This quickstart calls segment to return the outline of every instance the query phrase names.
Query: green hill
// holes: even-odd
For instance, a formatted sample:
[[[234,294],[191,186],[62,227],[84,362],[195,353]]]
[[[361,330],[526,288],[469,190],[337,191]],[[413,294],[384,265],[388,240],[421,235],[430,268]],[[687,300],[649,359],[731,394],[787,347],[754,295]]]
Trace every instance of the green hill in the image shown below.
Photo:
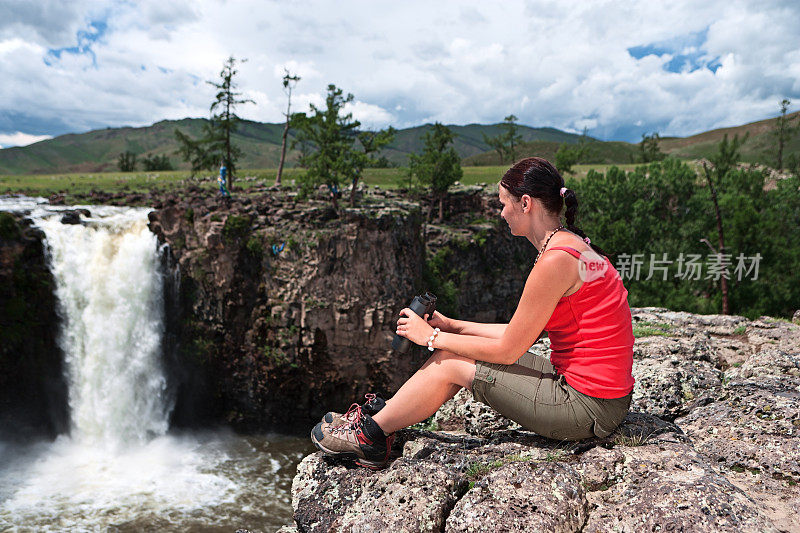
[[[588,142],[587,155],[581,162],[585,164],[624,164],[635,162],[639,152],[638,145],[617,141],[605,142],[592,139]],[[517,159],[534,155],[553,161],[555,160],[555,155],[561,142],[575,143],[577,138],[559,142],[553,141],[534,141],[521,143],[517,151]],[[488,151],[463,159],[463,165],[468,166],[500,165],[511,163],[505,159],[501,161],[496,151]]]
[[[128,127],[97,130],[81,134],[68,134],[23,147],[14,147],[0,150],[0,174],[37,174],[116,171],[119,153],[133,151],[140,159],[145,156],[166,154],[178,170],[190,168],[175,153],[178,147],[174,134],[176,128],[195,138],[200,136],[204,119],[184,119],[177,121],[162,121],[147,127],[136,128]],[[243,155],[238,164],[239,168],[274,168],[278,166],[283,125],[247,121],[243,120],[233,138],[234,143],[242,149]],[[471,124],[464,126],[449,126],[454,134],[456,151],[464,158],[485,152],[489,147],[483,140],[483,134],[494,136],[500,133],[499,126]],[[395,140],[380,153],[396,165],[406,165],[408,154],[422,151],[422,137],[432,125],[424,125],[398,131]],[[563,142],[576,142],[579,136],[550,128],[533,128],[520,125],[520,133],[525,141],[541,140]],[[291,167],[296,163],[299,152],[295,150],[287,153],[287,165]]]
[[[735,127],[716,129],[683,138],[663,138],[660,144],[662,151],[680,158],[694,159],[707,158],[717,150],[717,146],[726,134],[731,139],[736,135],[742,136],[749,133],[749,137],[741,149],[741,154],[743,162],[762,162],[773,163],[776,143],[774,136],[777,118],[771,118]],[[800,134],[796,136],[788,142],[784,150],[786,155],[794,153],[800,153]],[[800,120],[800,111],[787,115],[793,125],[797,125]]]
[[[661,138],[659,146],[664,153],[683,159],[695,159],[708,158],[718,150],[718,145],[726,133],[731,140],[736,135],[742,136],[749,132],[749,137],[741,149],[741,158],[743,162],[774,164],[776,149],[774,133],[776,126],[776,117],[739,126],[712,130],[684,138],[674,137]],[[627,164],[639,161],[640,154],[638,144],[615,141],[604,142],[592,139],[589,143],[588,155],[580,163],[585,164]],[[577,137],[573,135],[569,140],[523,142],[517,152],[519,157],[537,155],[553,161],[560,142],[576,142]],[[492,150],[464,158],[463,165],[500,165],[501,162],[497,153]],[[800,155],[800,135],[796,135],[787,144],[784,150],[784,163],[790,154]],[[794,126],[800,124],[800,111],[787,115]]]
[[[177,128],[194,137],[199,137],[205,119],[186,119],[175,121],[161,121],[147,127],[136,128],[128,127],[103,129],[80,134],[68,134],[23,147],[0,149],[0,174],[36,174],[117,171],[117,157],[121,152],[132,151],[140,158],[151,155],[167,155],[178,170],[190,168],[174,153],[179,148],[173,132]],[[772,162],[774,158],[774,141],[775,117],[737,127],[718,129],[683,138],[662,138],[660,146],[663,151],[680,158],[697,159],[711,155],[724,135],[751,134],[741,151],[743,160],[747,162]],[[234,143],[242,149],[243,155],[239,163],[239,168],[274,168],[278,166],[283,125],[243,121],[234,136]],[[500,125],[469,124],[462,126],[450,125],[455,137],[454,145],[464,164],[478,166],[507,164],[483,140],[483,135],[491,137],[501,134]],[[560,143],[576,143],[580,136],[551,128],[518,127],[522,142],[517,152],[519,157],[537,155],[553,160]],[[615,141],[607,142],[590,139],[588,156],[581,162],[588,164],[626,164],[638,160],[638,145]],[[432,126],[427,124],[397,131],[396,139],[380,153],[395,165],[406,165],[409,154],[422,151],[422,137]],[[788,143],[784,155],[800,153],[800,134]],[[295,166],[299,153],[290,151],[287,156],[287,166]],[[789,115],[796,124],[800,111]]]

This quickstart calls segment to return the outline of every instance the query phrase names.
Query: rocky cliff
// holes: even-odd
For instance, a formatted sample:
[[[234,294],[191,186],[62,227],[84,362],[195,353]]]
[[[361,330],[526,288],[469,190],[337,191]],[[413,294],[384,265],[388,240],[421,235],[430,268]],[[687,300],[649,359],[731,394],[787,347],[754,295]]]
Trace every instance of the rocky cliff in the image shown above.
[[[428,289],[440,295],[439,308],[466,318],[488,321],[508,319],[513,312],[534,249],[525,240],[513,239],[499,221],[495,194],[476,187],[461,189],[451,196],[449,225],[427,225],[418,205],[388,191],[372,190],[361,194],[358,207],[334,210],[324,197],[299,201],[293,192],[262,188],[230,200],[196,190],[161,199],[151,215],[151,228],[170,248],[180,279],[168,327],[177,343],[169,364],[178,395],[174,423],[188,425],[199,418],[223,418],[240,428],[303,429],[329,409],[343,409],[368,391],[394,392],[423,360],[418,349],[401,355],[389,349],[398,313],[418,293]]]
[[[0,211],[0,327],[0,429],[7,440],[42,433],[53,437],[66,429],[68,423],[67,406],[67,390],[62,371],[63,357],[57,343],[57,320],[54,281],[46,264],[42,232],[31,226],[31,222],[22,216]]]
[[[650,308],[634,310],[636,385],[632,413],[610,437],[574,443],[550,441],[523,430],[463,393],[441,408],[434,420],[440,431],[411,429],[400,432],[389,468],[376,472],[335,461],[316,453],[302,460],[291,489],[295,523],[282,532],[355,531],[627,531],[800,531],[800,487],[800,326],[766,317],[754,321],[732,316],[701,316]],[[549,356],[546,340],[532,349],[543,357]]]

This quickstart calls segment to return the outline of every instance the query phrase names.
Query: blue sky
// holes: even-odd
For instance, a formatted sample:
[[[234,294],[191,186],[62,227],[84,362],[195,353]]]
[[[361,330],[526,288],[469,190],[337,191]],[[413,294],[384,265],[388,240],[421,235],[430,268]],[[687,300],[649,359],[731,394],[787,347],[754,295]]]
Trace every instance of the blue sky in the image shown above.
[[[525,124],[579,132],[584,128],[601,139],[638,141],[643,133],[680,136],[775,116],[782,97],[795,101],[790,110],[800,109],[800,4],[794,1],[725,2],[541,1],[467,2],[279,1],[206,1],[2,0],[0,10],[0,146],[21,145],[60,134],[107,127],[147,125],[162,119],[207,116],[213,89],[204,82],[215,78],[228,55],[249,59],[240,66],[239,88],[257,104],[241,108],[242,117],[267,122],[280,122],[286,103],[280,80],[285,67],[302,77],[295,94],[295,109],[306,110],[310,103],[321,104],[329,82],[355,95],[352,113],[369,127],[405,127],[436,121],[452,124],[496,123],[512,112]]]

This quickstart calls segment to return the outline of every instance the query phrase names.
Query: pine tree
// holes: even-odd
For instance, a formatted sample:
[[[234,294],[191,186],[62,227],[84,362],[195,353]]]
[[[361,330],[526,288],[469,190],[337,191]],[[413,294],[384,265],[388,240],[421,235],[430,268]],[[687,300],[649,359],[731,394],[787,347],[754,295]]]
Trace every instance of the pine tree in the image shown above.
[[[234,177],[236,162],[241,155],[241,150],[232,143],[231,137],[236,130],[240,119],[235,112],[236,106],[247,103],[256,103],[252,100],[241,98],[242,93],[236,91],[237,87],[233,79],[238,72],[235,67],[238,60],[231,56],[226,60],[220,73],[220,81],[209,81],[205,82],[217,89],[214,100],[210,106],[211,120],[203,124],[203,135],[198,139],[193,139],[176,128],[175,134],[180,146],[177,152],[184,160],[191,163],[192,172],[214,169],[221,161],[228,169],[228,190],[233,188]]]
[[[292,127],[298,131],[293,144],[301,143],[312,148],[309,152],[301,156],[300,164],[308,169],[303,179],[303,187],[305,192],[322,184],[328,187],[334,208],[338,210],[338,201],[342,184],[348,182],[355,183],[368,158],[355,147],[360,122],[353,119],[351,113],[343,113],[343,107],[354,99],[352,94],[344,95],[342,90],[331,83],[328,87],[325,109],[321,109],[312,104],[310,106],[311,115],[295,114],[292,118]]]
[[[449,128],[437,122],[423,137],[424,147],[421,154],[410,154],[409,159],[409,173],[412,178],[416,178],[421,184],[429,186],[431,191],[431,212],[435,201],[438,200],[439,208],[438,221],[443,221],[443,202],[449,188],[464,175],[460,165],[460,158],[452,145],[453,141],[453,134]]]

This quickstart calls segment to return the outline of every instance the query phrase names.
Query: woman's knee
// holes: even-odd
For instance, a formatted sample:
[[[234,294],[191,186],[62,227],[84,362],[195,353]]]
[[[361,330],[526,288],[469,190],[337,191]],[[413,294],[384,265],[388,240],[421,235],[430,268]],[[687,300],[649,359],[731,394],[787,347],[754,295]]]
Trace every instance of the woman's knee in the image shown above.
[[[448,351],[436,350],[423,366],[423,368],[430,367],[434,370],[442,372],[454,384],[464,387],[470,388],[475,375],[475,361]]]

